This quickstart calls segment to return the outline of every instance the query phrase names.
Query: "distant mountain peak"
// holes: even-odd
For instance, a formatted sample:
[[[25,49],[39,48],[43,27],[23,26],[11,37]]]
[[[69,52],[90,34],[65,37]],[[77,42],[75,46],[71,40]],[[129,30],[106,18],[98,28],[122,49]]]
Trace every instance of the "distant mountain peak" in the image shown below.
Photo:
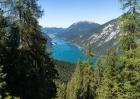
[[[107,49],[111,48],[115,46],[116,46],[116,38],[117,36],[120,32],[119,26],[117,22],[118,20],[119,19],[114,19],[110,21],[102,25],[101,25],[97,23],[85,21],[76,22],[72,24],[72,25],[67,28],[63,29],[63,33],[62,31],[56,34],[55,35],[55,36],[63,38],[69,42],[70,42],[78,46],[83,47],[86,43],[90,43],[93,47],[94,48],[94,52],[98,54],[96,55],[99,56],[105,53]]]
[[[84,21],[78,21],[80,22],[76,22],[72,24],[69,28],[73,28],[71,27],[76,28],[80,26],[86,26],[84,27],[91,26],[95,25],[94,26],[96,25],[99,26],[100,24],[94,22]]]
[[[72,43],[81,47],[85,47],[83,46],[87,43],[90,43],[93,47],[94,48],[94,52],[98,54],[96,55],[99,56],[105,53],[107,49],[111,48],[115,46],[116,46],[116,38],[120,31],[118,23],[117,24],[118,19],[114,19],[102,25],[100,25],[97,23],[90,22],[86,21],[78,22],[73,24],[67,29],[66,30],[63,34],[62,36],[60,33],[60,37],[66,38],[64,39]]]
[[[66,28],[62,28],[52,27],[46,27],[42,29],[42,33],[43,32],[46,34],[53,34],[62,33],[65,29]]]
[[[86,24],[96,24],[101,25],[99,24],[94,22],[86,21],[78,21],[80,22],[76,22],[71,25],[73,25]]]
[[[82,21],[74,23],[70,26],[62,33],[57,35],[59,37],[65,38],[71,40],[72,38],[76,38],[75,39],[80,37],[81,39],[85,36],[84,35],[88,34],[89,30],[90,32],[91,30],[96,28],[100,26],[100,24],[92,22],[85,21]]]

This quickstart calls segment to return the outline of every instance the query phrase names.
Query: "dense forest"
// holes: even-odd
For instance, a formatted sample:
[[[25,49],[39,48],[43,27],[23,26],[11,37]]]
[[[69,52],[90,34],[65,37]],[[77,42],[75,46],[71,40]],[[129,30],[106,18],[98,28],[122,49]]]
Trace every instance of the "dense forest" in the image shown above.
[[[117,48],[113,49],[108,49],[105,55],[97,60],[96,64],[93,63],[92,60],[95,54],[93,48],[90,44],[86,44],[85,51],[84,51],[87,57],[84,61],[80,60],[77,64],[73,64],[56,60],[52,58],[50,54],[45,50],[48,48],[47,44],[48,40],[44,37],[44,33],[41,31],[41,27],[38,22],[38,19],[44,14],[37,2],[37,0],[0,0],[0,99],[140,99],[140,43],[139,45],[140,37],[140,0],[119,0],[121,5],[124,12],[118,19],[120,30],[120,34],[117,39]]]

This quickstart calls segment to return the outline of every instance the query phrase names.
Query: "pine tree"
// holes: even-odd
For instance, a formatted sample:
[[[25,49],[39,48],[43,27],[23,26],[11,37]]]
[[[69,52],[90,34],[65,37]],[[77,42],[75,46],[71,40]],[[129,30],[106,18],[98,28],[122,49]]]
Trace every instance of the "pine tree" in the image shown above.
[[[95,72],[98,77],[96,77],[97,85],[96,94],[96,98],[99,99],[117,99],[115,88],[116,84],[117,69],[116,64],[117,59],[116,57],[116,53],[112,51],[108,51],[107,55],[104,58],[101,62],[101,63],[97,65],[99,67],[96,67]]]
[[[5,91],[5,86],[6,84],[4,78],[5,80],[6,74],[4,74],[2,70],[3,68],[3,66],[0,66],[0,99],[2,99],[6,93],[5,93],[4,89]]]
[[[125,10],[129,10],[121,17],[120,21],[121,33],[122,33],[120,41],[121,41],[120,44],[122,49],[124,53],[123,54],[120,58],[121,62],[123,68],[121,73],[119,86],[120,86],[118,93],[118,97],[121,99],[139,99],[140,97],[140,62],[140,57],[139,48],[137,42],[137,40],[139,36],[139,8],[140,8],[139,4],[139,0],[121,0],[121,1],[123,5],[123,9]]]
[[[94,71],[92,65],[93,65],[91,60],[93,59],[90,57],[93,57],[91,53],[90,47],[88,45],[87,47],[88,49],[86,51],[88,57],[87,60],[82,62],[81,60],[77,65],[75,70],[72,76],[70,81],[68,83],[66,93],[66,99],[94,99],[94,78],[93,80],[94,76]]]
[[[94,99],[94,94],[93,96],[94,91],[93,86],[94,88],[93,83],[93,70],[92,72],[91,68],[87,67],[90,65],[86,63],[79,62],[76,67],[74,74],[72,76],[70,81],[68,82],[67,89],[66,99]]]
[[[103,68],[104,64],[102,59],[101,59],[99,60],[98,60],[96,65],[94,73],[95,77],[94,76],[95,84],[96,96],[95,97],[99,96],[99,93],[97,92],[97,88],[100,88],[98,87],[102,84],[101,83],[103,76],[103,72],[104,66]]]
[[[122,4],[122,8],[123,10],[127,9],[129,10],[125,12],[120,18],[119,22],[121,30],[121,36],[118,38],[120,38],[119,41],[120,46],[122,50],[127,51],[133,49],[135,49],[137,45],[136,42],[137,37],[139,37],[139,6],[140,8],[139,4],[139,0],[120,0]]]
[[[57,72],[54,67],[53,61],[50,57],[45,51],[47,46],[46,45],[47,40],[43,37],[43,33],[41,32],[41,28],[38,24],[37,18],[38,19],[42,14],[42,12],[37,4],[37,0],[3,0],[5,1],[1,2],[0,1],[1,7],[5,14],[6,20],[8,21],[6,29],[6,32],[3,34],[7,36],[5,41],[3,45],[4,45],[1,52],[2,58],[0,62],[0,64],[4,64],[4,71],[5,71],[7,75],[6,79],[7,87],[6,87],[9,91],[11,95],[15,96],[19,96],[23,99],[51,99],[51,98],[56,96],[56,86],[54,82],[54,80],[57,76]],[[5,8],[2,8],[3,4]]]
[[[3,64],[1,63],[2,59],[3,56],[4,58],[4,54],[2,53],[2,49],[5,44],[5,42],[6,36],[4,35],[5,31],[4,29],[6,26],[5,27],[6,24],[4,15],[3,17],[3,12],[0,8],[0,64],[1,62],[0,67],[0,99],[4,98],[4,97],[6,94],[5,90],[6,84],[5,79],[6,75],[3,71]]]
[[[65,83],[61,81],[57,80],[56,82],[57,88],[57,95],[55,99],[66,99],[66,83]]]
[[[119,82],[118,82],[120,89],[119,87],[118,94],[118,98],[123,99],[121,98],[130,99],[139,99],[140,97],[140,46],[136,45],[139,46],[135,49],[127,51],[120,57],[120,59],[122,63],[122,67],[123,67],[121,72]],[[132,57],[129,57],[130,56]]]

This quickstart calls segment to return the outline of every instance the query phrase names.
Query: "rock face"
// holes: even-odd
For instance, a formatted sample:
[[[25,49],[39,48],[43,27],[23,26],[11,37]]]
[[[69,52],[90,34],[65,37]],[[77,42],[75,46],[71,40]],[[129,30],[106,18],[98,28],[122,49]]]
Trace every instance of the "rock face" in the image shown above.
[[[98,57],[99,56],[102,55],[109,49],[116,46],[117,43],[116,42],[117,35],[118,35],[120,30],[119,27],[117,20],[118,19],[113,19],[115,20],[112,20],[102,25],[99,25],[95,28],[91,28],[84,31],[76,32],[74,33],[76,34],[70,33],[68,35],[64,32],[63,36],[61,36],[61,37],[70,42],[78,46],[78,47],[82,47],[82,48],[84,47],[86,43],[90,43],[93,47],[94,51]]]
[[[117,43],[117,37],[120,31],[118,23],[118,19],[114,19],[102,25],[96,24],[98,23],[84,22],[78,22],[73,24],[69,27],[64,29],[53,28],[49,28],[48,32],[49,31],[53,31],[53,33],[49,33],[50,38],[52,36],[53,36],[65,39],[67,41],[79,47],[80,48],[84,48],[85,46],[85,44],[89,43],[93,46],[94,52],[97,56],[101,56],[101,55],[105,54],[105,53],[108,49],[116,47]],[[57,33],[55,32],[58,31]]]
[[[109,22],[108,23],[103,25],[101,29],[100,27],[100,31],[98,30],[99,31],[94,31],[92,35],[91,35],[84,41],[82,42],[87,43],[91,43],[89,44],[93,45],[93,47],[95,51],[95,54],[96,52],[98,56],[99,54],[99,56],[103,54],[109,49],[116,46],[117,44],[117,37],[120,31],[119,26],[117,22],[117,20],[113,20]]]

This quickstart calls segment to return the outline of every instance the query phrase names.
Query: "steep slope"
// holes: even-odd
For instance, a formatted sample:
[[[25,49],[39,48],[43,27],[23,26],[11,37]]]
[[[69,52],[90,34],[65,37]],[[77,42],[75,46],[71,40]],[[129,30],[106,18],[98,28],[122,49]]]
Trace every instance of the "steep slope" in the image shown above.
[[[119,26],[117,20],[119,19],[114,19],[102,25],[96,24],[98,23],[84,22],[78,22],[73,24],[68,28],[65,29],[61,28],[48,28],[44,29],[42,30],[46,32],[45,33],[49,35],[49,37],[53,38],[54,37],[59,37],[64,39],[69,42],[70,42],[75,45],[79,47],[84,48],[84,47],[86,43],[90,43],[93,47],[94,49],[94,53],[96,53],[96,56],[100,56],[104,54],[106,51],[106,50],[116,46],[116,38],[119,33]],[[48,29],[48,33],[46,30]]]
[[[85,21],[80,21],[82,22],[78,22],[73,24],[62,33],[57,35],[58,37],[65,38],[67,41],[76,40],[83,38],[83,35],[84,37],[87,33],[87,32],[92,30],[100,26],[99,24]]]
[[[67,33],[68,32],[63,32],[66,33],[62,35],[65,35],[60,37],[66,38],[64,39],[74,44],[83,48],[84,48],[84,47],[86,43],[90,43],[92,45],[97,56],[103,55],[106,51],[106,50],[110,48],[115,47],[116,43],[116,38],[119,32],[119,26],[117,22],[118,19],[113,19],[115,20],[112,20],[102,25],[100,25],[95,28],[91,28],[87,30],[85,28],[85,32],[83,28],[81,31],[80,31],[69,33],[70,31]],[[79,29],[76,26],[75,27],[75,28]],[[74,28],[74,25],[72,25],[73,27]]]
[[[99,56],[105,53],[107,49],[109,49],[116,46],[117,42],[115,41],[117,41],[117,37],[120,31],[119,26],[117,20],[117,19],[113,20],[112,20],[103,25],[96,29],[96,31],[93,31],[90,36],[85,39],[84,39],[83,44],[81,43],[78,44],[82,46],[84,45],[84,43],[88,43],[89,42],[92,46],[93,44],[93,47],[97,56]]]
[[[60,80],[63,82],[67,82],[71,77],[71,76],[75,69],[75,64],[74,64],[67,62],[65,62],[56,60],[54,62],[56,70],[57,69],[59,77],[59,81]]]

